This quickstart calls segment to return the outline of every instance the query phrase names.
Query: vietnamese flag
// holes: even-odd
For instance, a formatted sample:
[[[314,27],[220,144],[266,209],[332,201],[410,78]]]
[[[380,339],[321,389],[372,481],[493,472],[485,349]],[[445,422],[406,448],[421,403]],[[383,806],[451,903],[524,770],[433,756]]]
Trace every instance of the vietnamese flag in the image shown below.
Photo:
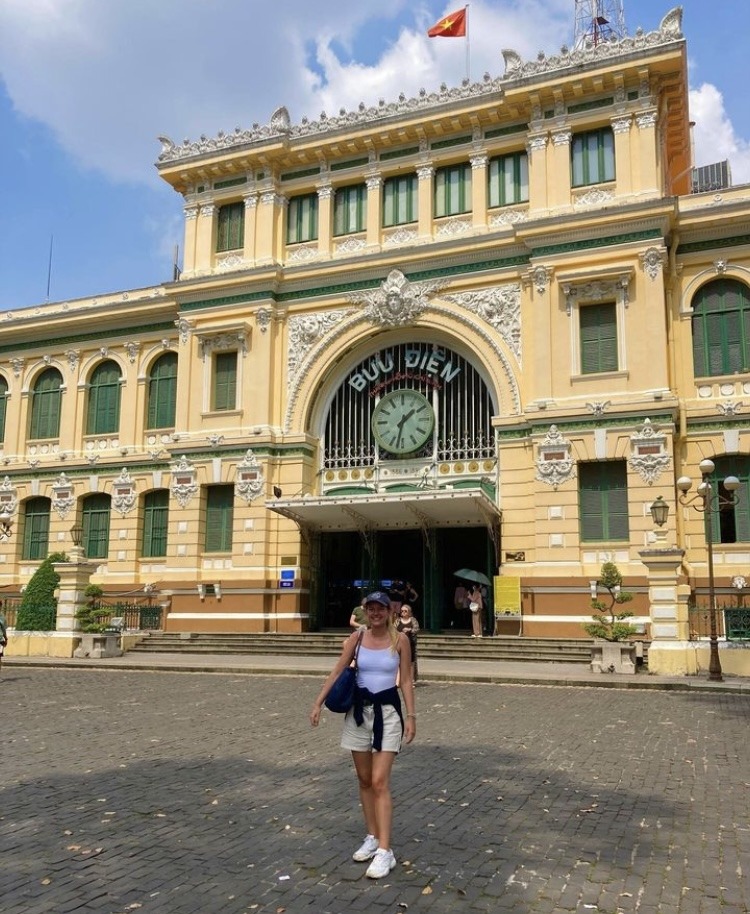
[[[466,36],[466,30],[467,8],[465,7],[459,11],[449,14],[442,19],[427,31],[428,37],[462,37]]]

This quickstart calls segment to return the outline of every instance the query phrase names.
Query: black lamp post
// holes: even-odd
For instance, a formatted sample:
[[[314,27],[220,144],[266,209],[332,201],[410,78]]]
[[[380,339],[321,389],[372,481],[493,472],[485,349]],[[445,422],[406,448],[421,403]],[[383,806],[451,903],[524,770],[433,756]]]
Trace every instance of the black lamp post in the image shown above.
[[[724,488],[730,495],[724,496],[718,492],[714,494],[710,479],[715,467],[714,461],[705,458],[699,464],[702,480],[698,487],[696,494],[688,499],[687,494],[692,485],[692,480],[686,476],[680,477],[676,484],[681,493],[679,500],[681,504],[693,507],[704,515],[704,525],[707,549],[709,586],[710,653],[709,672],[709,680],[717,682],[723,681],[718,645],[713,554],[713,515],[724,508],[737,506],[739,499],[735,493],[740,484],[736,476],[727,476],[723,481]]]

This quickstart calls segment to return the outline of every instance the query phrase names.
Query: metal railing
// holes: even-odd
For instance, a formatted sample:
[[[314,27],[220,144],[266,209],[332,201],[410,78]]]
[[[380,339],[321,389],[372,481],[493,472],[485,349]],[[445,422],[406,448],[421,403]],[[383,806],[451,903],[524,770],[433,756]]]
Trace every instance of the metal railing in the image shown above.
[[[163,629],[163,609],[160,605],[150,602],[125,602],[115,601],[111,602],[102,600],[96,602],[95,607],[98,611],[97,619],[100,624],[106,625],[112,623],[113,629],[124,631],[157,631]],[[114,619],[122,621],[114,623]]]
[[[750,608],[728,604],[724,604],[716,607],[717,634],[719,638],[725,638],[730,641],[750,641]],[[710,612],[708,606],[690,605],[688,609],[690,640],[699,640],[710,637]]]

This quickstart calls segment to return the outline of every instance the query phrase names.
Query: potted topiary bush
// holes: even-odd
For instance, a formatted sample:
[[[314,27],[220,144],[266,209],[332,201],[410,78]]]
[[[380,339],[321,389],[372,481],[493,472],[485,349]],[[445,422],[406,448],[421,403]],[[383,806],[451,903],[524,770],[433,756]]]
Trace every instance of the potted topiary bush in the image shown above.
[[[622,576],[614,562],[603,563],[599,578],[596,583],[597,589],[602,588],[608,592],[608,603],[592,594],[591,607],[595,612],[592,617],[593,621],[583,626],[587,633],[595,639],[592,647],[591,664],[592,671],[599,672],[636,673],[636,645],[629,639],[639,630],[627,621],[634,613],[618,608],[634,599],[632,594],[621,590]]]
[[[98,659],[106,657],[120,656],[122,652],[119,643],[119,634],[109,629],[109,622],[100,622],[101,610],[98,602],[103,594],[102,588],[97,585],[89,584],[83,592],[88,601],[76,611],[75,616],[81,636],[81,642],[74,652],[74,657],[93,658]]]

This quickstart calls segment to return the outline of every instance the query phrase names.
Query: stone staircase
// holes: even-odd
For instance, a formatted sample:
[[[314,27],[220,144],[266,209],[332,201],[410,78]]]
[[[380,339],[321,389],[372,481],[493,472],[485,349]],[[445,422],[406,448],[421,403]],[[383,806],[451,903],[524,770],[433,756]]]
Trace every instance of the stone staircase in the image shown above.
[[[150,633],[131,650],[137,653],[150,652],[192,654],[256,654],[326,656],[333,659],[339,654],[343,640],[348,633],[342,630],[297,634],[258,633],[254,634],[208,634]],[[589,639],[549,639],[509,637],[489,637],[479,640],[470,638],[468,634],[452,635],[421,633],[419,637],[419,657],[426,659],[479,660],[580,663],[589,664],[591,643]]]

